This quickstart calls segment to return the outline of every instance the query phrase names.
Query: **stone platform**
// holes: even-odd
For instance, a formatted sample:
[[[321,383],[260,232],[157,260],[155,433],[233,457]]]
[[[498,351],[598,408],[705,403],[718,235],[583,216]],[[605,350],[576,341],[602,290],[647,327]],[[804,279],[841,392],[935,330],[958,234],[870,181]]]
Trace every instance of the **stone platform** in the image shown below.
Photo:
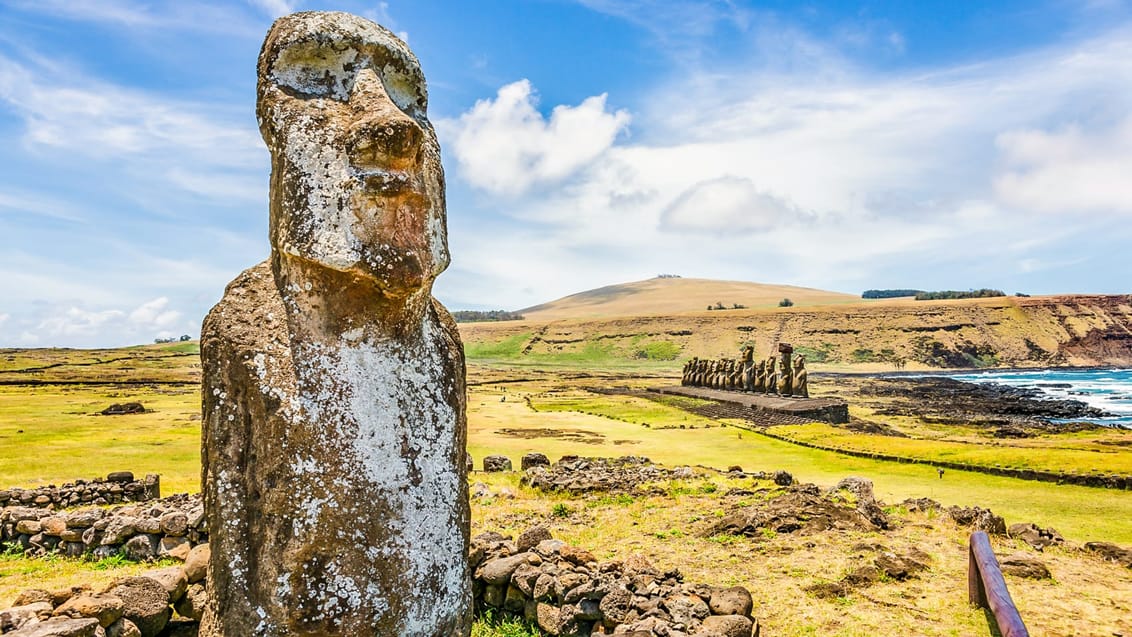
[[[653,392],[710,400],[736,406],[757,412],[769,412],[782,415],[837,424],[849,423],[848,402],[835,398],[804,398],[721,390],[703,387],[681,386],[649,388]]]

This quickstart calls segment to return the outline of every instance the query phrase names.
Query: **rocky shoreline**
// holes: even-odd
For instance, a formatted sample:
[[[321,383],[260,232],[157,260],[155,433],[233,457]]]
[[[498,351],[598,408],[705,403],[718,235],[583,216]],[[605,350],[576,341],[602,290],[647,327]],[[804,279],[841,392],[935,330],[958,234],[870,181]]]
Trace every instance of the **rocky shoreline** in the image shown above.
[[[997,428],[995,434],[1001,437],[1026,437],[1039,433],[1060,433],[1085,430],[1101,427],[1089,420],[1113,416],[1109,413],[1078,400],[1048,398],[1037,388],[966,382],[936,375],[918,376],[872,376],[828,375],[822,381],[840,390],[845,389],[856,394],[855,402],[873,408],[877,415],[911,416],[933,423]]]

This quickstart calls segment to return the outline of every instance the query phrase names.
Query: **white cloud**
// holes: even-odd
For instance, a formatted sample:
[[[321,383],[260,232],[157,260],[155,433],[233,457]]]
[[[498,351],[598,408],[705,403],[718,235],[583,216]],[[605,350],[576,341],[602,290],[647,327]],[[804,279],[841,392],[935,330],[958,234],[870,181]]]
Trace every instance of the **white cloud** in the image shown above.
[[[1002,134],[996,140],[1005,168],[994,182],[996,193],[1005,203],[1022,209],[1051,213],[1105,213],[1132,214],[1132,115],[1114,126],[1086,131],[1077,122],[1055,132],[1033,129],[1018,130]]]
[[[133,324],[146,327],[165,328],[175,324],[181,316],[180,312],[167,309],[170,301],[165,297],[160,297],[143,304],[135,309],[129,314],[128,319]]]
[[[882,277],[905,279],[900,285],[1033,288],[1053,251],[1066,266],[1061,280],[1086,271],[1095,255],[1083,254],[1082,237],[1120,235],[1109,214],[1080,214],[1070,223],[1042,227],[1026,214],[1033,204],[1052,211],[1127,211],[1131,197],[1127,113],[1132,111],[1132,31],[1115,31],[1092,40],[968,66],[875,77],[811,41],[784,43],[791,66],[802,59],[806,73],[759,66],[739,72],[685,73],[641,100],[647,109],[634,115],[634,139],[612,142],[571,178],[529,188],[515,150],[483,153],[473,165],[484,172],[459,172],[468,182],[503,196],[478,202],[479,209],[512,221],[511,229],[473,227],[451,237],[462,282],[483,291],[475,301],[513,309],[586,288],[666,272],[856,290],[878,286]],[[496,99],[480,103],[458,121],[484,135],[471,149],[504,147],[512,111],[526,103],[523,86],[508,85]],[[1093,280],[1090,291],[1122,290],[1121,282]],[[504,187],[524,186],[518,195]]]
[[[0,327],[3,327],[10,317],[11,316],[7,313],[2,313],[4,314],[0,314]]]
[[[804,219],[807,215],[788,202],[771,194],[759,191],[751,179],[726,176],[698,183],[679,195],[660,215],[660,226],[663,231],[720,234],[748,234],[768,231],[783,223]]]
[[[107,24],[134,32],[151,29],[205,32],[210,32],[248,37],[262,36],[262,27],[249,19],[247,15],[229,2],[214,3],[204,2],[175,2],[143,3],[130,0],[4,0],[7,5],[18,10],[68,20]],[[261,0],[265,3],[283,5],[287,3],[283,0]]]
[[[260,8],[273,18],[282,16],[294,12],[297,2],[290,0],[251,0],[252,3]]]
[[[437,124],[459,166],[462,176],[472,185],[496,194],[519,195],[534,185],[561,181],[583,168],[608,149],[629,123],[629,113],[623,110],[611,112],[606,109],[606,95],[589,97],[576,106],[556,105],[548,120],[536,109],[537,99],[528,80],[522,80],[500,87],[495,99],[480,100],[457,120],[443,120]]]

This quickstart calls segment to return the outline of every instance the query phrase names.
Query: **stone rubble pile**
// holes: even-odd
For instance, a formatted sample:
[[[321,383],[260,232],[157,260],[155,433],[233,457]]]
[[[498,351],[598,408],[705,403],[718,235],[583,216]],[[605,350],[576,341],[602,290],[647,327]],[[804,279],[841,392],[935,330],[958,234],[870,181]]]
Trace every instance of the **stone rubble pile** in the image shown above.
[[[872,484],[869,480],[860,478],[846,478],[835,487],[825,492],[813,484],[791,485],[783,494],[766,501],[739,509],[724,517],[707,531],[707,535],[740,535],[758,537],[768,530],[777,533],[815,533],[831,529],[873,531],[890,528],[890,521],[874,497]]]
[[[150,571],[137,576],[118,579],[97,592],[86,585],[55,591],[32,589],[19,594],[13,607],[0,612],[0,633],[5,637],[195,637],[206,601],[205,580],[209,555],[208,544],[193,548],[183,565]]]
[[[596,458],[572,456],[567,455],[552,465],[537,465],[525,470],[520,483],[551,492],[561,491],[576,494],[591,492],[643,493],[642,487],[651,483],[676,479],[687,479],[696,477],[696,473],[689,467],[670,469],[654,464],[646,457],[634,456],[625,456],[617,458]],[[663,494],[664,490],[658,486],[653,491]]]
[[[183,560],[194,546],[208,542],[204,512],[200,495],[179,494],[164,499],[112,508],[86,507],[70,511],[60,511],[20,506],[0,508],[0,542],[17,543],[28,555],[40,555],[55,551],[69,557],[79,557],[89,554],[98,559],[121,553],[134,561],[144,561],[166,556]]]
[[[535,526],[512,541],[496,533],[485,533],[472,538],[469,562],[474,574],[473,589],[478,611],[490,608],[522,616],[547,634],[568,637],[615,634],[639,637],[750,637],[759,635],[759,625],[752,615],[753,599],[743,587],[721,588],[703,584],[686,584],[677,570],[663,572],[637,555],[620,562],[599,563],[592,554],[554,539],[545,527]]]
[[[52,509],[70,508],[85,505],[104,505],[128,502],[142,502],[160,498],[160,480],[157,474],[149,474],[144,479],[136,480],[131,472],[116,472],[108,475],[106,479],[97,478],[90,480],[79,479],[61,486],[50,485],[31,489],[11,488],[0,490],[0,507],[11,506],[19,506]]]

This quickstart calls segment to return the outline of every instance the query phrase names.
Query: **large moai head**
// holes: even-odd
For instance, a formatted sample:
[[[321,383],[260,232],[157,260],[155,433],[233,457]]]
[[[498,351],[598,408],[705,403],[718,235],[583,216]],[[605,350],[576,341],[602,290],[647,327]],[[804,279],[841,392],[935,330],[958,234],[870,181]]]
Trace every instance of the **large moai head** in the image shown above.
[[[383,27],[357,16],[333,12],[303,12],[277,19],[265,40],[258,62],[257,115],[261,132],[272,156],[271,201],[271,245],[277,268],[321,268],[374,284],[386,298],[403,298],[421,290],[431,290],[432,280],[448,266],[443,172],[436,135],[426,116],[427,92],[418,61],[404,43]]]

